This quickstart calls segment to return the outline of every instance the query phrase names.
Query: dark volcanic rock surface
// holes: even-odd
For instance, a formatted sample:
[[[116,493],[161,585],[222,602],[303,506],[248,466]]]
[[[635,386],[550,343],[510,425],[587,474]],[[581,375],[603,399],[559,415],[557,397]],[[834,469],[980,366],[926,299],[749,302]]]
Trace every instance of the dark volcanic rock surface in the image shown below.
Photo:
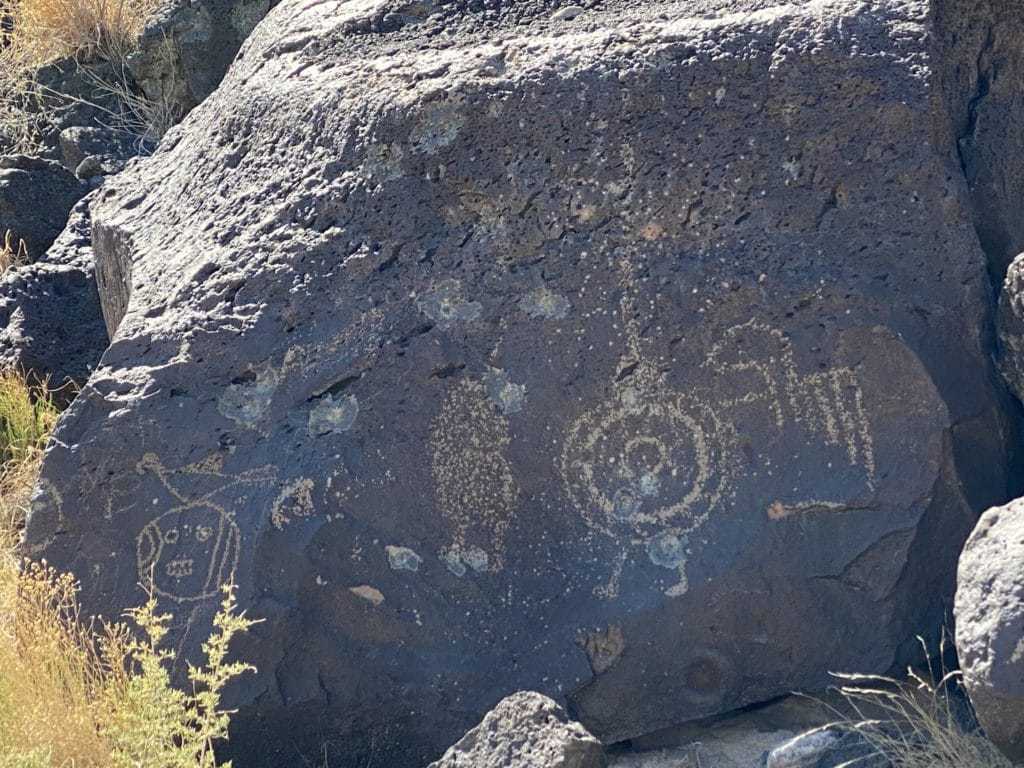
[[[6,233],[10,230],[14,243],[23,240],[31,260],[36,260],[46,251],[64,228],[72,207],[89,191],[88,187],[57,163],[42,159],[23,156],[0,157],[0,246]]]
[[[1024,761],[1024,500],[1019,499],[1004,506],[989,510],[982,517],[967,543],[960,559],[956,600],[956,643],[967,690],[986,735],[1015,762]]]
[[[176,621],[173,637],[184,658],[195,653],[217,603],[218,587],[234,573],[249,613],[266,619],[239,650],[261,670],[236,688],[235,750],[247,768],[328,755],[332,764],[426,765],[507,693],[530,688],[560,699],[601,740],[619,740],[828,682],[828,670],[882,671],[906,661],[916,634],[940,625],[952,594],[956,557],[978,511],[1006,499],[1011,428],[991,364],[991,291],[956,137],[976,80],[944,70],[945,61],[977,61],[968,35],[937,35],[934,16],[957,8],[915,0],[870,5],[844,0],[785,6],[613,2],[588,7],[538,3],[413,4],[287,0],[254,32],[223,86],[166,138],[157,154],[108,182],[93,207],[98,278],[113,345],[63,422],[47,459],[29,527],[30,550],[80,575],[88,607],[112,616],[143,599],[137,583],[149,578]]]
[[[42,258],[32,264],[11,269],[0,280],[0,367],[15,366],[48,380],[53,387],[63,386],[70,380],[82,386],[96,366],[108,342],[94,275],[88,204],[88,199],[79,202],[73,210],[66,228]],[[57,393],[59,399],[69,399],[74,393],[73,387]]]

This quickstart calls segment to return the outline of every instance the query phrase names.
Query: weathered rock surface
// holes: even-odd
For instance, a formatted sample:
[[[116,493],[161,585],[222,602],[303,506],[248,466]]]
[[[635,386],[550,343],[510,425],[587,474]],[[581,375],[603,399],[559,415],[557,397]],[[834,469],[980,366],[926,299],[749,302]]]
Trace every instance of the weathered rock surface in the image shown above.
[[[103,353],[108,341],[95,282],[90,237],[88,202],[86,198],[73,209],[66,228],[42,258],[32,264],[11,269],[0,280],[0,367],[16,366],[33,373],[39,378],[48,378],[52,386],[58,387],[70,381],[83,385]],[[58,398],[73,396],[73,388],[58,392]]]
[[[63,229],[73,206],[89,191],[87,187],[57,163],[42,159],[23,156],[0,157],[0,242],[9,229],[15,242],[23,239],[31,260],[38,259],[50,246]]]
[[[1014,761],[1024,761],[1024,499],[1019,499],[1004,506],[991,509],[983,515],[965,547],[959,563],[955,610],[957,647],[966,687],[980,722],[989,738]]]
[[[916,634],[939,626],[953,593],[956,557],[979,511],[1010,496],[1012,424],[992,366],[992,295],[957,137],[970,98],[946,62],[978,61],[972,37],[935,28],[975,3],[834,0],[776,6],[762,0],[568,6],[540,2],[423,4],[286,0],[253,33],[221,88],[168,135],[158,153],[107,182],[93,206],[96,259],[105,319],[116,332],[99,369],[63,420],[47,459],[29,527],[29,550],[78,573],[88,608],[112,616],[143,599],[137,583],[148,578],[177,620],[172,637],[184,659],[198,650],[222,584],[233,572],[248,611],[266,619],[239,650],[261,669],[234,689],[238,764],[273,767],[302,755],[336,764],[427,765],[506,694],[529,688],[560,699],[595,736],[608,743],[830,682],[829,669],[882,670],[907,662]]]
[[[604,768],[606,762],[603,745],[581,725],[570,720],[563,709],[551,698],[535,692],[519,692],[502,700],[472,729],[428,768]]]
[[[129,58],[128,64],[135,80],[149,99],[168,106],[181,117],[213,92],[220,83],[245,39],[279,0],[173,0],[164,5],[144,32],[139,51]]]

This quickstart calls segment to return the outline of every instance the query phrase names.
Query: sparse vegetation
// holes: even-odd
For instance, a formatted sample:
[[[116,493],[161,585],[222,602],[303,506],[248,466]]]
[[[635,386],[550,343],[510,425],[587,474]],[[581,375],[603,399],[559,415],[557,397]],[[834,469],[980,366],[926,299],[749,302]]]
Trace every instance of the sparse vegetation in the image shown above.
[[[7,230],[4,236],[3,244],[0,248],[0,278],[12,267],[28,262],[28,254],[24,241],[19,239],[16,247],[13,241],[13,236],[11,231]]]
[[[125,60],[135,49],[146,23],[159,4],[159,0],[0,0],[0,17],[3,21],[3,30],[0,34],[0,137],[20,152],[31,153],[38,149],[38,134],[50,111],[64,99],[78,100],[63,94],[49,92],[36,80],[36,73],[43,66],[62,59],[73,59],[87,73],[89,62],[108,61],[117,74],[112,80],[99,78],[97,92],[123,96],[124,111],[110,116],[115,128],[123,128],[153,115],[153,120],[145,124],[143,132],[148,139],[168,128],[161,105],[152,105],[133,88],[126,73]]]
[[[129,613],[130,623],[99,626],[85,621],[80,613],[75,580],[43,564],[19,561],[15,550],[43,449],[57,414],[45,386],[32,387],[17,372],[0,375],[0,450],[5,458],[0,478],[0,665],[0,768],[214,768],[216,741],[226,738],[230,714],[221,707],[221,695],[226,684],[252,667],[226,659],[232,638],[254,624],[237,610],[233,588],[227,588],[212,633],[203,646],[207,664],[188,668],[191,693],[173,687],[169,669],[175,655],[162,647],[171,617],[160,613],[152,594],[143,606]]]
[[[965,720],[972,719],[965,697],[955,695],[960,675],[959,671],[941,672],[929,668],[925,674],[909,669],[907,681],[872,675],[838,675],[845,683],[840,689],[854,716],[844,715],[842,725],[860,733],[877,754],[885,757],[894,768],[1013,768],[1013,764],[975,728],[965,725]]]

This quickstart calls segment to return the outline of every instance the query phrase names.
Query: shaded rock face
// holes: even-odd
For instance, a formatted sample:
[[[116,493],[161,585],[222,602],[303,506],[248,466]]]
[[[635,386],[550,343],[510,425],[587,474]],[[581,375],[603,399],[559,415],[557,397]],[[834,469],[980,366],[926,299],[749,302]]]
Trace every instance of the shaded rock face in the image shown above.
[[[1017,762],[1024,760],[1024,500],[1019,499],[1004,506],[991,509],[983,515],[965,547],[959,563],[955,608],[957,648],[967,690],[986,734],[1008,757]]]
[[[266,619],[238,651],[261,669],[235,689],[237,757],[247,766],[274,766],[299,754],[340,764],[426,765],[509,692],[530,688],[560,699],[594,735],[609,742],[830,682],[829,669],[884,670],[905,662],[915,634],[939,625],[953,590],[956,557],[978,510],[1006,499],[1010,426],[990,365],[991,293],[953,130],[957,108],[929,3],[787,5],[679,2],[653,6],[611,2],[582,11],[545,4],[403,6],[287,0],[251,36],[223,86],[166,138],[158,154],[109,181],[92,207],[100,296],[113,339],[98,371],[64,418],[47,458],[29,526],[29,551],[78,573],[89,608],[111,616],[143,599],[137,583],[148,578],[176,620],[173,638],[185,659],[195,652],[232,572],[249,613]]]
[[[1024,18],[1018,5],[997,0],[943,0],[935,3],[934,13],[936,33],[945,46],[944,86],[954,104],[952,128],[958,156],[976,214],[975,219],[979,239],[989,258],[990,270],[996,281],[1001,280],[1012,258],[1024,250],[1024,218],[1020,213],[1024,190],[1024,119]]]
[[[0,157],[0,244],[5,233],[10,230],[15,243],[22,239],[32,260],[38,259],[50,246],[63,229],[73,206],[88,192],[88,188],[58,164],[47,160],[22,156]]]
[[[569,720],[564,710],[552,699],[536,692],[520,692],[504,699],[458,742],[428,768],[534,768],[541,765],[547,768],[604,768],[606,761],[602,744],[580,724]]]
[[[59,387],[70,381],[83,385],[106,348],[108,339],[102,315],[94,274],[90,241],[90,224],[87,197],[74,208],[64,231],[41,259],[35,263],[10,270],[0,281],[0,367],[15,366],[48,380],[53,387]],[[58,391],[57,399],[71,399],[74,388]]]
[[[217,88],[243,42],[278,0],[174,0],[163,7],[145,31],[137,53],[130,57],[128,64],[134,78],[147,97],[172,109],[180,116],[188,112]]]

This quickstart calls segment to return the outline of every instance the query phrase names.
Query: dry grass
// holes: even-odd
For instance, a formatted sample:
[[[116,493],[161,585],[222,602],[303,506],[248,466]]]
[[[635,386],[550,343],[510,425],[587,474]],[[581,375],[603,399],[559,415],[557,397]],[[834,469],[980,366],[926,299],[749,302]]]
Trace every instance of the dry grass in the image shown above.
[[[99,58],[120,62],[134,49],[147,21],[158,5],[157,0],[6,0],[11,28],[10,39],[11,57],[24,65],[37,68],[63,58],[74,58],[84,61]]]
[[[19,561],[16,549],[28,501],[37,477],[43,448],[57,415],[44,387],[32,387],[17,373],[0,374],[0,448],[6,458],[0,477],[0,768],[215,768],[214,743],[226,737],[230,713],[222,709],[221,693],[228,682],[252,667],[226,660],[231,639],[254,623],[237,612],[233,589],[227,589],[210,638],[203,644],[207,664],[188,670],[192,689],[188,694],[173,687],[168,669],[174,654],[162,647],[172,617],[159,614],[152,594],[144,606],[128,614],[136,629],[123,624],[98,627],[82,619],[77,598],[78,586],[73,579],[41,564]]]
[[[18,241],[17,247],[14,246],[12,233],[8,229],[4,236],[3,244],[0,248],[0,277],[2,277],[10,268],[28,263],[28,255],[26,246],[23,240]]]
[[[840,725],[859,733],[873,749],[875,754],[883,757],[895,768],[1014,768],[1013,764],[976,728],[964,724],[974,720],[965,697],[959,690],[960,672],[934,668],[930,665],[923,674],[911,669],[905,681],[874,675],[837,675],[845,683],[839,689],[853,714],[844,713]]]
[[[16,151],[32,154],[39,149],[39,132],[48,119],[48,114],[65,95],[45,92],[35,79],[38,68],[62,59],[73,59],[85,67],[90,61],[103,60],[114,65],[115,71],[124,72],[125,58],[135,50],[146,23],[159,5],[160,0],[0,0],[0,17],[7,16],[7,28],[0,36],[0,137]],[[111,84],[110,88],[134,93],[125,81]]]

